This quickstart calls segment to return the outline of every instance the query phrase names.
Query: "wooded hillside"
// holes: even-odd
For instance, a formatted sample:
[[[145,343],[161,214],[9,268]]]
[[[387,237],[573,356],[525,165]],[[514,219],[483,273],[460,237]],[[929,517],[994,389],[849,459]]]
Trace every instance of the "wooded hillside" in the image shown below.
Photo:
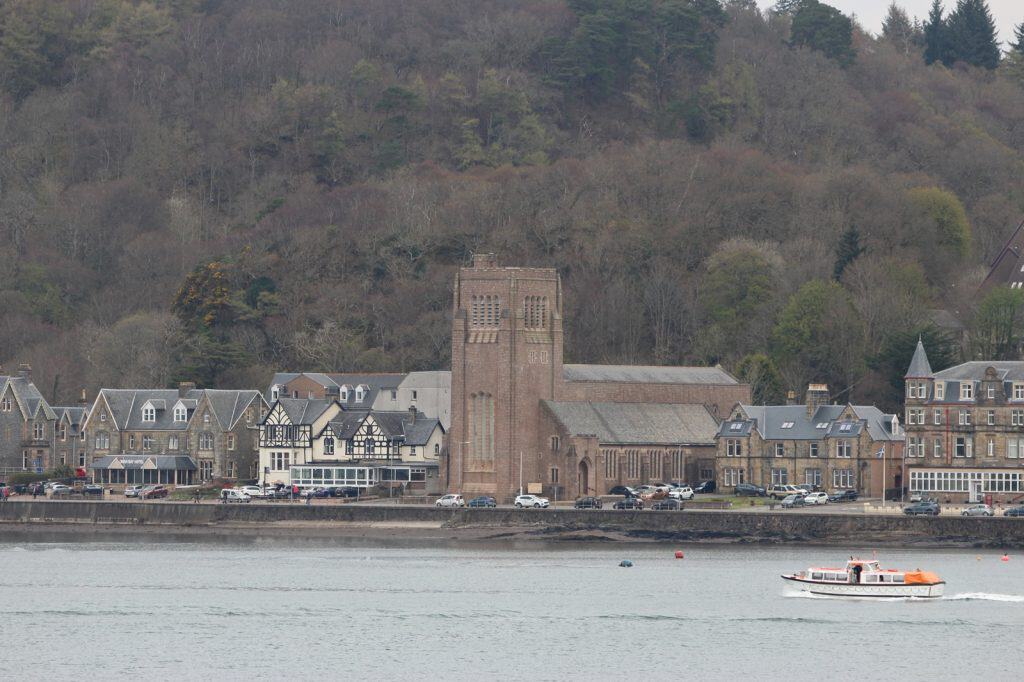
[[[337,0],[9,0],[0,7],[0,252],[0,360],[8,370],[27,360],[47,398],[70,400],[81,387],[163,385],[185,377],[209,386],[262,387],[275,369],[406,370],[448,367],[451,281],[473,251],[495,251],[503,263],[557,266],[566,285],[567,362],[717,363],[756,381],[759,398],[771,401],[811,380],[828,382],[840,396],[895,406],[895,387],[920,332],[927,335],[934,364],[956,360],[962,349],[929,324],[934,309],[950,310],[976,331],[966,352],[1010,353],[1003,331],[1024,300],[994,301],[979,315],[976,288],[989,262],[1024,215],[1024,70],[1013,56],[992,69],[940,55],[928,66],[919,27],[875,39],[814,0],[791,3],[788,11],[760,14],[750,0]]]

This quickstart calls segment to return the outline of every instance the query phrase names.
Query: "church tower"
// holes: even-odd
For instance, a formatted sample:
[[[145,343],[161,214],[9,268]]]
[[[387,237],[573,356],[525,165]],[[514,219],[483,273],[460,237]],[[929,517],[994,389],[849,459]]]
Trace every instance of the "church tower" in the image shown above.
[[[445,474],[447,490],[470,496],[489,494],[504,503],[530,483],[542,481],[537,440],[541,400],[552,399],[561,392],[563,366],[562,291],[559,275],[554,268],[499,267],[493,254],[474,255],[471,268],[460,268],[455,280],[452,348],[452,417]]]

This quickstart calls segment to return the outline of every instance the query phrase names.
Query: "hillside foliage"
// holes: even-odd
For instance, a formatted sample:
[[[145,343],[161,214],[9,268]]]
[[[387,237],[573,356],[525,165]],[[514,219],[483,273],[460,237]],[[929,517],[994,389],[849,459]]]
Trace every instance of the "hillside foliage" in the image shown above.
[[[473,252],[494,251],[503,263],[558,267],[566,287],[567,362],[718,363],[758,382],[758,396],[770,401],[811,381],[830,383],[836,396],[897,406],[899,363],[922,333],[946,349],[949,363],[975,352],[1013,353],[1020,300],[979,301],[976,285],[1024,212],[1024,70],[1019,46],[993,65],[991,49],[951,51],[950,43],[985,33],[978,0],[922,26],[891,10],[884,34],[875,38],[823,2],[800,0],[787,11],[760,12],[751,0],[328,0],[7,0],[0,9],[0,248],[7,276],[0,279],[0,358],[6,368],[30,361],[43,394],[58,401],[74,399],[81,387],[161,385],[188,378],[209,386],[263,387],[274,369],[409,370],[448,367],[452,276]],[[960,319],[974,336],[936,326],[936,310]]]

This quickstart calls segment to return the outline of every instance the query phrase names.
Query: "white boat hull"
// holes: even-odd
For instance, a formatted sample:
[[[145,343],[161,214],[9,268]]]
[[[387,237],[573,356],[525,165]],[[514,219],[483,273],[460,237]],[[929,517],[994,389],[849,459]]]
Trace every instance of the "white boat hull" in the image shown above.
[[[942,596],[944,591],[944,583],[924,584],[867,584],[833,583],[813,581],[791,576],[782,576],[789,587],[815,595],[843,597],[904,598],[910,597],[919,598],[937,598]]]

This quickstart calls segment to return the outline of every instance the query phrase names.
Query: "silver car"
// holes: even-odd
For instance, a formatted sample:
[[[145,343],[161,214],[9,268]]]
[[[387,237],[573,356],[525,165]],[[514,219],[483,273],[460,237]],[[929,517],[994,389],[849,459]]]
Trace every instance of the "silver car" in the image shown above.
[[[991,506],[984,504],[977,504],[966,508],[961,513],[962,516],[994,516],[994,511]]]
[[[124,490],[124,497],[139,497],[139,495],[144,486],[140,485],[129,485]]]

